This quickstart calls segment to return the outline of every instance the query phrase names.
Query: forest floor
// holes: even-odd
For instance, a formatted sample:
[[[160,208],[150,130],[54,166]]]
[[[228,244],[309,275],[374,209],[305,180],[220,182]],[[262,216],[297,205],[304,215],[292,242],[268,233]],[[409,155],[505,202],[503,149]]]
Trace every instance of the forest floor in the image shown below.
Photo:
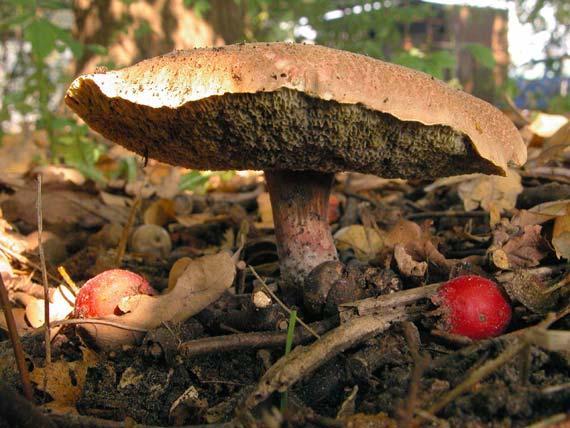
[[[0,178],[0,269],[25,354],[24,366],[31,380],[34,405],[19,402],[13,391],[24,391],[4,318],[0,316],[0,383],[14,388],[0,390],[0,402],[14,402],[9,415],[0,413],[0,426],[80,426],[87,427],[201,425],[223,426],[358,427],[570,427],[570,157],[570,124],[549,133],[520,122],[529,150],[529,161],[523,168],[510,170],[507,177],[461,176],[431,182],[392,180],[357,174],[337,174],[328,214],[342,265],[338,278],[352,290],[315,314],[281,300],[279,267],[270,205],[262,174],[255,172],[202,176],[149,160],[133,182],[119,177],[102,184],[86,180],[77,170],[48,164],[37,166],[33,157],[44,149],[26,138],[34,150],[21,153],[22,141],[0,148],[0,165],[5,173]],[[475,340],[449,331],[435,297],[443,281],[471,273],[496,281],[512,305],[512,318],[506,330],[496,337]],[[90,278],[115,267],[141,274],[159,293],[162,302],[139,314],[133,300],[121,301],[108,325],[78,323],[74,300],[79,288]],[[97,165],[104,173],[117,168],[126,153],[114,147]],[[50,286],[50,347],[45,347],[45,282]],[[192,191],[179,189],[180,178],[202,182]],[[46,270],[38,253],[38,228],[41,232]],[[285,356],[287,342],[293,349]],[[38,212],[37,195],[43,200]],[[181,303],[192,300],[191,309]],[[37,173],[43,176],[38,189]]]

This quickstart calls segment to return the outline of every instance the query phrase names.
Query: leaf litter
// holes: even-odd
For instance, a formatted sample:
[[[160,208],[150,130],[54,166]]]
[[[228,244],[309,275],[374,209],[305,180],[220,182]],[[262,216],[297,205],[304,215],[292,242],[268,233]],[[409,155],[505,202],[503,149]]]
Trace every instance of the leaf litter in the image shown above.
[[[37,228],[31,160],[23,159],[13,175],[1,182],[0,269],[12,302],[36,394],[52,412],[83,417],[157,425],[227,423],[231,426],[251,426],[256,421],[287,421],[290,426],[425,426],[525,426],[551,418],[568,419],[570,360],[568,349],[570,278],[570,225],[568,200],[553,200],[534,191],[559,176],[510,169],[507,177],[461,176],[430,183],[409,183],[356,174],[339,174],[335,187],[337,215],[330,215],[342,268],[330,281],[336,297],[327,301],[325,313],[317,316],[300,309],[291,352],[284,357],[289,308],[280,307],[279,275],[270,202],[258,172],[201,176],[152,161],[133,182],[117,177],[104,184],[83,180],[78,170],[44,169],[43,212],[46,257],[49,277],[52,363],[44,364],[43,306],[39,260],[33,234]],[[496,279],[514,304],[514,318],[507,332],[495,339],[472,342],[436,333],[436,312],[430,300],[439,283],[468,272]],[[60,265],[78,286],[103,270],[120,267],[143,275],[161,294],[157,296],[136,295],[118,301],[120,314],[79,325],[73,318],[73,296],[57,269]],[[567,168],[566,150],[551,151],[556,132],[535,134],[529,157],[550,168]],[[19,381],[8,342],[0,342],[0,378],[18,389]],[[77,334],[77,328],[91,329],[111,339],[98,349],[87,349]],[[134,245],[133,235],[145,225],[158,230],[143,238],[162,245],[156,236],[167,236],[171,246]],[[289,391],[286,411],[280,414],[277,392]],[[110,150],[101,171],[115,170],[117,161]],[[517,204],[530,194],[535,204],[522,210]],[[178,183],[200,183],[201,188],[182,190]],[[8,328],[0,316],[0,330]],[[264,299],[254,298],[262,289]]]

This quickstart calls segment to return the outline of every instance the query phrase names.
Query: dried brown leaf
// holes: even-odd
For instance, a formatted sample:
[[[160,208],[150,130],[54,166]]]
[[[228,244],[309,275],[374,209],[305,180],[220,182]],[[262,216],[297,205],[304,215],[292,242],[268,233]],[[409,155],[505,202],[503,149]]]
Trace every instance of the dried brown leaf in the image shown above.
[[[465,210],[468,211],[474,210],[480,207],[486,211],[491,213],[491,224],[498,222],[500,215],[503,211],[513,209],[516,204],[517,198],[523,189],[520,176],[516,171],[509,169],[505,177],[474,174],[471,179],[463,182],[458,186],[458,193],[463,201]]]
[[[523,227],[514,227],[504,220],[502,223],[498,224],[493,233],[493,245],[490,247],[489,252],[493,261],[497,267],[503,270],[532,267],[539,265],[540,261],[548,254],[548,244],[541,235],[542,226],[538,225],[527,225]]]
[[[93,367],[99,362],[99,358],[97,354],[85,348],[82,348],[83,358],[80,360],[71,362],[63,361],[55,361],[45,367],[36,367],[30,374],[31,381],[35,383],[40,390],[44,390],[44,378],[47,379],[45,390],[54,400],[60,406],[66,407],[68,406],[73,407],[81,395],[85,381],[88,367]]]
[[[512,280],[503,283],[504,288],[511,299],[519,302],[532,311],[536,313],[545,313],[554,308],[558,300],[558,293],[545,293],[549,286],[537,276],[530,273],[524,270],[520,270],[515,272]]]
[[[178,279],[174,288],[166,293],[158,296],[137,295],[124,298],[118,305],[124,315],[107,317],[107,319],[124,325],[148,330],[156,328],[166,322],[181,322],[194,315],[218,299],[233,283],[236,272],[235,264],[229,253],[221,252],[217,254],[206,256],[190,261],[182,274]],[[125,344],[136,343],[142,336],[139,332],[106,325],[83,324],[79,326],[88,336],[95,338],[97,346],[104,349],[113,349]]]
[[[394,256],[398,266],[399,271],[406,276],[423,277],[427,270],[428,265],[425,261],[419,262],[415,261],[406,251],[405,247],[401,244],[397,244],[394,249]]]
[[[570,215],[566,215],[555,218],[554,225],[552,236],[552,244],[556,252],[557,257],[561,258],[570,259]]]

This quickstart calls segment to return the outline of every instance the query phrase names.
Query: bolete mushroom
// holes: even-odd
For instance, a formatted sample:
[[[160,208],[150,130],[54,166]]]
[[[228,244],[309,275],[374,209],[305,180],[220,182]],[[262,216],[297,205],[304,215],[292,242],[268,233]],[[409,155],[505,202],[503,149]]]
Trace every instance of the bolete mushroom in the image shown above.
[[[334,172],[354,171],[386,177],[434,179],[438,177],[475,172],[504,175],[509,162],[522,165],[526,158],[526,149],[514,125],[498,110],[489,104],[423,73],[356,54],[313,45],[281,43],[252,43],[217,48],[177,51],[144,61],[118,71],[82,75],[73,82],[64,100],[89,126],[111,140],[142,155],[189,168],[212,170],[237,169],[261,169],[265,171],[273,209],[282,281],[290,290],[300,286],[311,270],[323,262],[338,259],[327,220],[327,206]]]

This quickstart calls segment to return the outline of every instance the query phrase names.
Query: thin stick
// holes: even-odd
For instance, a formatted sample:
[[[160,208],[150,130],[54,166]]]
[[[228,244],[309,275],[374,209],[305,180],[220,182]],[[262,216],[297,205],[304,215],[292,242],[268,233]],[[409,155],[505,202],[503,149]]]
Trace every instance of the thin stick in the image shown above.
[[[21,379],[24,395],[29,401],[33,401],[33,390],[31,384],[23,350],[17,331],[16,324],[13,315],[10,302],[8,297],[8,293],[1,275],[0,276],[0,302],[6,321],[8,329],[8,333],[11,341],[17,366]]]
[[[472,372],[468,377],[453,389],[445,394],[427,409],[427,413],[436,414],[462,394],[470,389],[475,384],[494,372],[503,365],[512,360],[518,354],[524,350],[528,345],[527,341],[522,338],[506,348],[497,358],[488,361],[480,367]],[[535,327],[547,328],[556,320],[568,313],[568,308],[561,313],[549,316]]]
[[[252,266],[248,266],[256,278],[261,283],[264,288],[279,305],[291,316],[291,311],[275,294],[268,286],[265,281],[261,278]],[[313,329],[304,322],[301,318],[298,317],[296,318],[300,325],[301,325],[311,333],[315,338],[319,339],[320,337]]]
[[[482,211],[425,211],[427,212],[413,213],[404,217],[408,220],[416,220],[429,218],[436,217],[449,217],[464,218],[485,217],[489,215],[489,213]]]
[[[118,322],[102,319],[78,319],[69,319],[51,322],[51,327],[57,327],[65,325],[86,324],[97,324],[110,326],[126,330],[132,331],[143,332],[147,332],[148,329],[132,326]],[[43,326],[33,330],[32,334],[38,333],[45,329],[45,326]]]
[[[253,332],[210,337],[188,341],[180,344],[177,350],[185,357],[189,357],[214,353],[229,352],[241,350],[253,350],[271,348],[282,348],[286,341],[288,333],[275,331],[268,332]],[[338,320],[335,316],[313,324],[314,329],[323,334],[338,325]],[[295,333],[293,340],[293,345],[306,344],[314,337],[304,329],[298,329]]]
[[[416,411],[418,396],[421,386],[421,379],[424,372],[428,365],[429,361],[427,357],[423,356],[420,352],[420,346],[419,339],[416,335],[417,330],[411,321],[403,321],[402,326],[408,348],[413,360],[413,367],[409,382],[407,403],[400,412],[400,420],[401,426],[406,427],[412,426],[413,416]]]
[[[67,272],[64,266],[59,266],[57,269],[59,273],[62,277],[70,290],[73,294],[75,297],[79,291],[79,289],[75,283],[71,278]]]
[[[51,363],[51,343],[50,320],[50,313],[49,306],[50,302],[48,278],[44,251],[42,241],[43,222],[42,209],[42,178],[41,174],[38,174],[37,179],[37,206],[38,240],[38,245],[41,267],[44,290],[44,319],[46,329],[44,335],[45,340],[46,364],[47,365]]]
[[[46,428],[56,428],[57,426],[53,421],[38,408],[29,401],[20,396],[17,392],[7,385],[0,383],[0,422],[5,422],[9,426],[23,428],[35,428],[39,427]]]
[[[0,250],[17,261],[22,264],[30,267],[37,271],[41,271],[41,267],[24,256],[12,250],[6,246],[0,241]],[[59,279],[55,276],[48,272],[48,277],[54,281],[59,282]]]

